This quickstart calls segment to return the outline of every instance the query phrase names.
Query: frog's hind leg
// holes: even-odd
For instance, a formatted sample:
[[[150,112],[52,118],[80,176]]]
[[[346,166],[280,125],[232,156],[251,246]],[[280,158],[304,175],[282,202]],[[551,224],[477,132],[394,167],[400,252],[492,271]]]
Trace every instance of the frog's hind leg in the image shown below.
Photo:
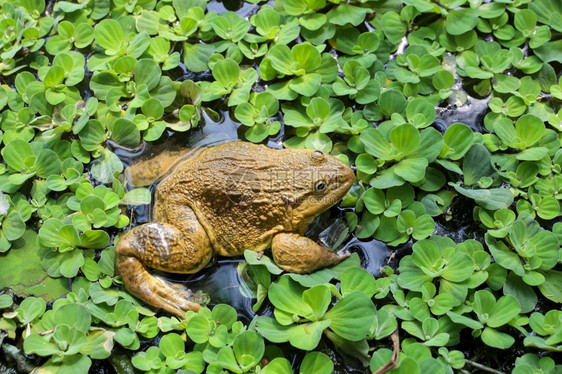
[[[182,161],[187,154],[193,151],[192,149],[185,149],[181,150],[167,150],[153,157],[136,163],[127,167],[124,172],[126,181],[131,185],[135,187],[139,187],[148,186],[159,181],[174,167],[180,162]]]
[[[162,308],[169,312],[183,318],[186,310],[198,310],[201,306],[195,296],[188,290],[180,284],[173,283],[151,274],[147,271],[147,267],[165,272],[187,274],[196,272],[203,268],[212,258],[212,248],[206,233],[195,218],[190,220],[181,220],[180,227],[164,223],[150,223],[139,226],[131,230],[121,237],[116,248],[116,265],[126,287],[135,296],[153,306]],[[185,208],[184,216],[195,216],[191,209]]]

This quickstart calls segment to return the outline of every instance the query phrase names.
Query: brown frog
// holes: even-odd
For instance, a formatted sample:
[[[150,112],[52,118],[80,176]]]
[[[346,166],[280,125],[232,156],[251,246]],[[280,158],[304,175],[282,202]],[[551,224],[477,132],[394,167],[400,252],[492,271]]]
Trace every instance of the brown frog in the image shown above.
[[[182,286],[149,273],[146,267],[166,272],[186,274],[200,271],[215,255],[226,256],[240,256],[246,250],[261,251],[271,247],[274,260],[284,270],[297,273],[306,273],[337,263],[347,256],[340,256],[303,235],[314,218],[336,203],[350,188],[354,180],[354,174],[350,167],[334,157],[317,150],[273,149],[265,146],[242,142],[233,142],[207,148],[191,159],[176,164],[175,168],[157,187],[153,217],[154,223],[144,224],[129,231],[121,237],[116,248],[116,264],[126,287],[132,294],[150,304],[182,317],[187,310],[199,310],[200,304],[189,300],[190,292]],[[156,172],[173,163],[169,157],[161,162],[146,162],[136,169],[146,170],[140,179],[147,180],[147,166],[153,166]]]

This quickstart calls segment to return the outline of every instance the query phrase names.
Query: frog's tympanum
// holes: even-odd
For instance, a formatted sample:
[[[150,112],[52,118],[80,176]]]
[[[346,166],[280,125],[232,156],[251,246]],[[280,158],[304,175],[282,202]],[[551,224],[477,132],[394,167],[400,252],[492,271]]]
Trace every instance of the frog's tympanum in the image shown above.
[[[143,224],[131,230],[121,237],[116,248],[116,264],[127,289],[134,295],[152,305],[182,317],[187,310],[199,310],[200,304],[189,300],[189,291],[182,286],[149,273],[146,267],[166,272],[186,274],[198,272],[215,256],[240,256],[246,250],[261,251],[271,247],[274,260],[282,269],[297,273],[307,273],[339,262],[347,256],[340,256],[303,235],[314,218],[336,203],[346,193],[353,183],[354,175],[350,167],[337,159],[320,151],[287,149],[275,150],[262,145],[240,142],[233,142],[207,148],[193,158],[181,163],[158,185],[152,223]]]

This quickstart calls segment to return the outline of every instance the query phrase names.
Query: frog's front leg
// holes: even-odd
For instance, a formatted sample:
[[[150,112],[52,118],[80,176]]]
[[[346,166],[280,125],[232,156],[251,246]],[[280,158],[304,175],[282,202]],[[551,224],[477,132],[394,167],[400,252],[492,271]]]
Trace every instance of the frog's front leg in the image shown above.
[[[196,272],[203,268],[212,258],[212,248],[208,237],[202,226],[198,222],[192,210],[186,207],[182,209],[181,218],[176,225],[165,223],[150,223],[139,226],[131,230],[121,237],[116,248],[116,263],[126,288],[135,296],[153,306],[161,308],[180,317],[184,316],[186,310],[198,310],[201,306],[195,296],[181,284],[173,283],[149,273],[147,267],[165,272],[187,274]]]
[[[335,264],[348,257],[350,254],[342,255],[338,255],[326,247],[321,245],[310,239],[294,233],[281,233],[274,236],[272,243],[272,251],[274,260],[278,266],[287,271],[295,273],[309,273],[322,268]]]

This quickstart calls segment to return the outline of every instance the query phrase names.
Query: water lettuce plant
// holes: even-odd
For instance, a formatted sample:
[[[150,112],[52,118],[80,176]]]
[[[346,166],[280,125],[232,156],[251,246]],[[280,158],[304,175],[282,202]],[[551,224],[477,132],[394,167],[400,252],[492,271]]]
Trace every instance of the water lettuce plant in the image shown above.
[[[329,329],[341,338],[351,341],[358,341],[365,338],[374,317],[374,306],[367,296],[361,292],[352,293],[345,295],[329,310],[331,295],[330,289],[324,285],[315,286],[307,290],[287,276],[282,276],[278,282],[271,285],[267,295],[275,308],[275,319],[267,317],[260,317],[256,322],[257,331],[271,341],[278,343],[288,341],[295,347],[306,350],[312,350],[317,346],[324,330]],[[301,321],[310,321],[303,323],[297,323]]]

